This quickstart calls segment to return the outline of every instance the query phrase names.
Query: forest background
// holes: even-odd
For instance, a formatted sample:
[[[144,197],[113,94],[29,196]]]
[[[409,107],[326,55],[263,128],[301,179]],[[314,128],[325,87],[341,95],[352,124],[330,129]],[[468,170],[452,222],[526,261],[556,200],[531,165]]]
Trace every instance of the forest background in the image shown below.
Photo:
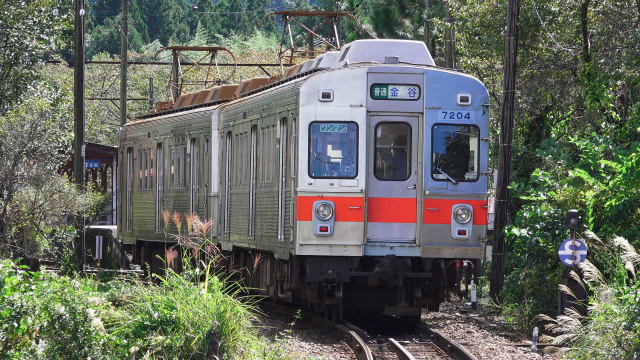
[[[598,268],[607,291],[585,283],[591,296],[584,304],[596,307],[590,320],[580,320],[586,330],[575,331],[583,338],[605,324],[625,324],[618,329],[608,328],[607,337],[632,339],[620,350],[625,354],[640,352],[640,286],[635,274],[640,259],[624,252],[640,245],[640,32],[640,0],[534,0],[521,2],[512,182],[506,245],[506,281],[499,310],[520,329],[531,329],[539,312],[555,316],[559,285],[565,284],[569,271],[558,262],[556,248],[569,235],[562,218],[568,209],[578,209],[582,216],[581,237],[593,233],[603,239],[601,248],[593,242],[590,260]],[[61,218],[89,209],[97,200],[78,191],[53,170],[68,156],[72,137],[72,69],[66,65],[72,60],[73,11],[71,2],[52,0],[6,0],[0,4],[0,135],[0,255],[7,257],[60,259],[66,248],[58,246],[65,232],[60,229]],[[372,37],[425,40],[439,66],[446,65],[447,46],[454,45],[457,68],[485,82],[491,96],[491,162],[496,163],[499,111],[502,99],[502,71],[507,2],[496,0],[411,1],[407,0],[274,1],[264,0],[130,0],[129,59],[150,59],[164,45],[220,45],[228,47],[244,62],[275,62],[281,25],[274,17],[264,18],[271,11],[286,9],[344,10],[356,16],[362,27],[345,20],[340,27],[343,41]],[[120,48],[120,0],[96,0],[87,2],[87,56],[94,60],[117,59]],[[116,146],[119,123],[118,110],[108,101],[87,101],[87,140]],[[87,69],[87,97],[118,97],[118,65],[89,65]],[[129,96],[147,98],[149,76],[165,85],[169,69],[148,66],[130,66]],[[249,70],[228,75],[229,83],[260,74]],[[146,112],[145,102],[131,102],[131,114]],[[46,60],[63,60],[63,65],[45,64]],[[620,245],[619,238],[626,238],[631,248]],[[166,95],[166,86],[155,89]]]

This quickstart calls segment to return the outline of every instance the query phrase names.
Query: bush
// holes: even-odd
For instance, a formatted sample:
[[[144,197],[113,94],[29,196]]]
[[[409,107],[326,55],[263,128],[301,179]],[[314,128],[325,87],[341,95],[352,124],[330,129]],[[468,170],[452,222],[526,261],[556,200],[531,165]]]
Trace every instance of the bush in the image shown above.
[[[633,283],[626,286],[617,285],[608,291],[597,295],[591,303],[587,325],[579,332],[569,356],[578,359],[637,359],[640,354],[640,281],[634,278]]]
[[[213,355],[229,358],[253,359],[258,357],[281,358],[285,355],[277,354],[257,336],[253,322],[256,318],[252,298],[239,296],[245,291],[239,285],[214,272],[210,262],[207,266],[202,261],[180,274],[170,270],[155,284],[132,278],[118,279],[102,283],[91,278],[76,278],[31,272],[9,260],[3,260],[0,264],[0,359],[196,359],[211,359]]]
[[[114,355],[110,348],[110,337],[105,331],[100,321],[95,315],[95,311],[89,307],[87,292],[79,281],[69,278],[30,272],[6,259],[0,265],[0,319],[2,323],[0,330],[0,351],[5,358],[18,359],[112,359]]]
[[[213,271],[211,264],[207,266],[196,267],[179,274],[168,268],[166,276],[160,277],[159,286],[138,286],[124,309],[126,317],[119,319],[112,329],[120,338],[128,339],[129,353],[168,359],[178,358],[207,359],[213,354],[235,354],[241,349],[244,341],[253,337],[251,321],[256,318],[250,304],[243,302],[239,296],[239,287]]]

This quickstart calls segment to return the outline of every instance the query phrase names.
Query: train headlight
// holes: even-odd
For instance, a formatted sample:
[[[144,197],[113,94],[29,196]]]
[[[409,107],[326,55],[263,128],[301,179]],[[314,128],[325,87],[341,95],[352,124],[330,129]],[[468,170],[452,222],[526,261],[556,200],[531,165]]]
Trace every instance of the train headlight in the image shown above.
[[[330,204],[326,203],[319,203],[316,207],[314,212],[317,218],[323,221],[326,221],[332,218],[334,213],[334,209],[333,208]]]
[[[454,209],[454,218],[457,222],[461,224],[465,224],[469,222],[470,221],[472,217],[472,210],[465,206],[460,206]]]

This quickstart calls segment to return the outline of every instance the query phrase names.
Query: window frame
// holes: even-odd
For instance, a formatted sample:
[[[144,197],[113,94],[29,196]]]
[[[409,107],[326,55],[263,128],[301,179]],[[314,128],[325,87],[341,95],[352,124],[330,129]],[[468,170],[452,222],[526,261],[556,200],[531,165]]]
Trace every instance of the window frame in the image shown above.
[[[354,121],[314,121],[309,123],[307,131],[308,140],[307,149],[307,175],[312,179],[354,179],[358,177],[359,173],[359,139],[360,135],[359,128],[359,124]],[[312,125],[317,123],[322,124],[322,123],[329,124],[354,124],[356,127],[356,133],[355,156],[355,172],[354,176],[348,177],[334,177],[330,176],[326,177],[313,176],[311,172],[311,147],[312,149],[311,129]]]
[[[474,180],[458,179],[454,179],[458,182],[467,182],[471,183],[479,181],[480,177],[480,161],[481,157],[480,148],[480,127],[474,124],[470,124],[466,123],[465,124],[455,123],[434,123],[431,128],[431,146],[429,160],[430,158],[430,165],[429,171],[431,179],[435,181],[446,182],[452,182],[448,179],[438,179],[434,177],[433,168],[434,141],[434,137],[435,133],[434,128],[439,125],[456,126],[468,126],[473,127],[477,129],[478,139],[476,152],[478,161],[475,165],[477,166],[477,176]]]
[[[413,129],[410,123],[405,121],[379,121],[374,128],[374,132],[373,165],[373,174],[377,181],[398,181],[403,182],[408,180],[411,178],[413,169],[412,168],[412,161],[413,133]],[[377,176],[376,171],[377,149],[377,138],[375,135],[379,126],[383,124],[406,124],[409,128],[409,132],[408,141],[410,141],[408,148],[408,163],[410,167],[408,175],[406,178],[401,180],[397,179],[382,179]]]

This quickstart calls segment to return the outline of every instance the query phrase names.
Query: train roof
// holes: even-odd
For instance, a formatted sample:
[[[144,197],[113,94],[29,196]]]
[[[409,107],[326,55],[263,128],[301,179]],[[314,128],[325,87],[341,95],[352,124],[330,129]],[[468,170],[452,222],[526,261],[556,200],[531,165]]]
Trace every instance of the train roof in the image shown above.
[[[357,40],[343,46],[340,51],[328,52],[308,61],[287,68],[282,77],[246,79],[239,84],[225,85],[181,95],[171,108],[156,112],[138,116],[126,125],[133,124],[162,116],[179,112],[185,112],[196,109],[215,106],[252,95],[310,75],[321,70],[335,69],[352,66],[359,64],[405,64],[415,66],[436,66],[434,61],[425,44],[421,41],[384,39],[372,39],[370,40]],[[225,89],[225,96],[221,96],[220,88]]]

